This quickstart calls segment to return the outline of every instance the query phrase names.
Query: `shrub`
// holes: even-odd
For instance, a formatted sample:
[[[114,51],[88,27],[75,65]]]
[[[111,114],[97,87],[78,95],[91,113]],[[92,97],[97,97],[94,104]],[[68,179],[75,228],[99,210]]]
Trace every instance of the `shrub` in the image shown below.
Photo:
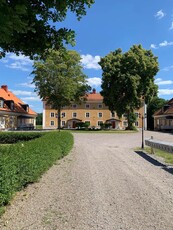
[[[37,138],[41,137],[44,133],[38,132],[0,132],[0,144],[9,144],[16,143],[22,141],[27,141]]]
[[[24,187],[29,183],[32,183],[38,180],[42,174],[52,166],[57,160],[61,158],[68,153],[71,149],[73,145],[73,137],[71,133],[67,132],[54,132],[45,133],[39,138],[32,140],[28,142],[19,143],[11,145],[4,146],[0,146],[0,204],[1,208],[8,203],[15,193]]]

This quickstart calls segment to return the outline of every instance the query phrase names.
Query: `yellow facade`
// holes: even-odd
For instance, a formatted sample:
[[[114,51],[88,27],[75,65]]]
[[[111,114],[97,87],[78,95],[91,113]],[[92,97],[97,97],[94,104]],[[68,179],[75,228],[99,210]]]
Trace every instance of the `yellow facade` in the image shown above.
[[[122,116],[120,119],[115,112],[113,115],[106,105],[104,105],[103,100],[104,99],[98,99],[98,97],[94,100],[93,96],[91,101],[89,97],[86,101],[81,104],[76,104],[74,103],[69,106],[63,108],[61,112],[61,127],[64,128],[76,128],[76,123],[79,122],[88,122],[90,123],[90,127],[100,128],[100,123],[111,123],[111,128],[114,129],[124,129],[127,125],[127,123],[126,116]],[[45,102],[44,100],[43,105],[43,128],[46,129],[57,129],[58,125],[57,111],[51,108],[52,107]],[[138,129],[142,127],[142,118],[141,118],[144,113],[144,106],[137,111],[134,112],[136,112],[138,117],[136,122],[135,125]]]

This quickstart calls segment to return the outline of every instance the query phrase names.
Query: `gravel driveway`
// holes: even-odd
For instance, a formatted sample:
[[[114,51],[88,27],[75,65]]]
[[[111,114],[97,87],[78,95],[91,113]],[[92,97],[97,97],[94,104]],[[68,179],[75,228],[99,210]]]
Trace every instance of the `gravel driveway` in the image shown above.
[[[173,171],[171,167],[160,164],[157,160],[153,160],[138,151],[138,153],[134,152],[134,148],[141,146],[141,133],[127,134],[102,134],[97,133],[91,134],[74,133],[75,144],[71,153],[51,168],[42,178],[39,183],[31,185],[23,191],[18,194],[0,221],[0,229],[7,230],[84,230],[155,230],[173,230]],[[151,135],[155,138],[167,141],[173,141],[173,135],[169,134],[162,134],[146,131],[144,137],[150,137]]]

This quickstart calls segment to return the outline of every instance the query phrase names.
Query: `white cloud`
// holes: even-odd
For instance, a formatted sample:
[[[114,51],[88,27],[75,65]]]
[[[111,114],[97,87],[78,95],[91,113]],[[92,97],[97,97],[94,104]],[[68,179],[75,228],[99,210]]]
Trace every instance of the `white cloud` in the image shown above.
[[[35,86],[35,85],[30,82],[28,82],[24,83],[16,84],[19,86],[33,88],[34,90]]]
[[[100,60],[100,56],[93,56],[89,54],[85,55],[81,55],[81,62],[84,68],[87,69],[97,69],[95,70],[101,69],[100,65],[98,63]]]
[[[161,19],[165,16],[167,15],[163,12],[162,8],[161,10],[158,11],[155,15],[155,16],[157,19]]]
[[[33,97],[22,97],[21,100],[26,102],[29,101],[41,101],[41,99],[37,96]]]
[[[167,42],[166,40],[159,44],[160,47],[171,46],[173,45],[173,42]]]
[[[87,79],[88,83],[91,87],[99,87],[101,84],[101,78],[97,77],[92,77],[94,78],[89,78]]]
[[[173,28],[173,21],[169,29],[170,30],[172,30]]]
[[[159,96],[162,95],[173,95],[173,89],[159,89]]]
[[[171,71],[169,70],[173,69],[173,65],[171,66],[169,66],[162,69],[164,71]]]
[[[155,44],[152,44],[151,43],[150,48],[155,49],[157,49],[157,46]]]
[[[173,81],[171,80],[162,80],[162,78],[157,78],[155,81],[156,84],[159,85],[168,85],[173,84]]]
[[[156,49],[160,47],[173,46],[173,41],[169,42],[165,40],[166,41],[164,41],[160,43],[159,44],[158,46],[154,44],[152,44],[151,43],[150,48]]]
[[[12,91],[15,95],[20,96],[29,96],[38,95],[34,92],[26,91],[18,90],[9,90]]]
[[[16,54],[12,53],[7,53],[6,57],[1,60],[2,63],[6,64],[5,66],[9,68],[16,69],[24,71],[31,71],[31,66],[32,68],[33,61],[28,58],[30,57],[27,57],[21,54],[17,56]]]

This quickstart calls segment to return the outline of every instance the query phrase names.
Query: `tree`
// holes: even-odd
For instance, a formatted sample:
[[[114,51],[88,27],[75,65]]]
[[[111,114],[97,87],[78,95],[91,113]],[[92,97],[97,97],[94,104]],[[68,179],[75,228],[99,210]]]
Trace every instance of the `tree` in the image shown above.
[[[42,125],[42,120],[43,114],[42,113],[38,113],[37,117],[36,118],[36,125]]]
[[[158,110],[161,108],[162,108],[162,106],[166,104],[166,100],[162,98],[156,97],[155,98],[154,97],[148,105],[147,108],[147,128],[150,130],[154,130],[154,121],[153,114]]]
[[[51,50],[44,61],[38,61],[33,63],[34,71],[31,73],[35,75],[33,81],[36,87],[35,91],[38,92],[39,96],[43,99],[47,101],[47,103],[51,104],[52,108],[57,109],[58,117],[58,127],[60,130],[61,124],[61,110],[63,106],[68,106],[74,101],[79,102],[80,100],[84,100],[84,96],[89,89],[90,91],[90,86],[86,84],[87,76],[82,72],[82,68],[80,60],[81,60],[80,55],[75,51],[70,51],[62,49],[58,51]]]
[[[66,17],[68,11],[75,13],[79,21],[81,17],[86,14],[86,8],[91,6],[94,2],[94,0],[48,0],[12,0],[14,1],[1,0],[0,3],[0,46],[1,48],[0,57],[4,56],[6,52],[13,52],[17,54],[21,53],[32,58],[37,54],[42,55],[44,51],[50,48],[58,49],[62,45],[64,40],[67,42],[74,43],[74,31],[55,25],[55,22],[62,22]]]
[[[109,108],[112,112],[115,111],[120,118],[125,112],[127,115],[128,125],[128,129],[133,129],[133,122],[135,121],[135,117],[133,116],[134,110],[140,108],[142,100],[148,103],[153,97],[157,95],[158,88],[154,81],[154,77],[159,70],[158,65],[157,57],[152,54],[151,50],[147,50],[143,49],[141,45],[133,45],[128,52],[124,53],[123,54],[121,49],[116,50],[103,57],[99,63],[102,68],[102,89],[101,93],[104,98],[104,102]]]

